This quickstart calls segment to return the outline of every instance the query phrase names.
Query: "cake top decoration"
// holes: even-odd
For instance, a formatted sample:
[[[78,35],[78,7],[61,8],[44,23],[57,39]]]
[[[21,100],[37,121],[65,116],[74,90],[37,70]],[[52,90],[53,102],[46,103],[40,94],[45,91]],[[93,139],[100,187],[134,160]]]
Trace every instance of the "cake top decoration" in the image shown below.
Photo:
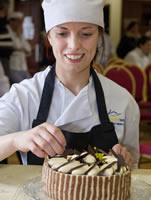
[[[113,150],[109,151],[113,154],[109,155],[102,150],[97,148],[98,147],[91,148],[93,147],[89,146],[87,151],[83,150],[84,151],[80,151],[75,149],[66,149],[64,153],[61,155],[57,155],[53,157],[51,157],[48,161],[49,166],[54,170],[59,172],[71,174],[76,175],[81,175],[100,176],[106,176],[113,175],[117,173],[123,173],[128,170],[128,168],[122,156],[121,155],[117,155]]]

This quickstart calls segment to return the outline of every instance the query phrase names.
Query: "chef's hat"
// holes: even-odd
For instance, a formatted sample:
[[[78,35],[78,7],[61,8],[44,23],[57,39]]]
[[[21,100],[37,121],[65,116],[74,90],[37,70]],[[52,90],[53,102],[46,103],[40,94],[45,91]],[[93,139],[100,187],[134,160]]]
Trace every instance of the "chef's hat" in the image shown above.
[[[104,4],[104,0],[43,0],[42,6],[44,11],[44,16],[46,32],[47,32],[54,27],[60,24],[66,23],[69,22],[83,22],[95,24],[100,26],[104,28],[104,15],[103,10]]]

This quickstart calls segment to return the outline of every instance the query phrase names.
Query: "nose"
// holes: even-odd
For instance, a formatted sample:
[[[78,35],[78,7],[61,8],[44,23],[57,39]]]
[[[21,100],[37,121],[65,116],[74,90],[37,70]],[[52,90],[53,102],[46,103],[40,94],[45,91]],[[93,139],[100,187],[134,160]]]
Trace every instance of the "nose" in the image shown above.
[[[80,47],[80,38],[79,37],[75,35],[71,35],[68,41],[68,47],[73,50],[78,50]]]

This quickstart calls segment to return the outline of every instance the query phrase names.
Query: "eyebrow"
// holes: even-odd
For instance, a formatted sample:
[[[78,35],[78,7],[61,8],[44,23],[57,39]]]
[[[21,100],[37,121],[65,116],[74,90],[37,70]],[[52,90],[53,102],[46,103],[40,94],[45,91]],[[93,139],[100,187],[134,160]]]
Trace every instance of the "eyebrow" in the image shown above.
[[[93,29],[93,27],[89,26],[84,27],[80,28],[83,30],[88,29]],[[59,26],[56,26],[56,28],[60,28],[64,30],[68,30],[68,28],[61,26],[57,25]]]

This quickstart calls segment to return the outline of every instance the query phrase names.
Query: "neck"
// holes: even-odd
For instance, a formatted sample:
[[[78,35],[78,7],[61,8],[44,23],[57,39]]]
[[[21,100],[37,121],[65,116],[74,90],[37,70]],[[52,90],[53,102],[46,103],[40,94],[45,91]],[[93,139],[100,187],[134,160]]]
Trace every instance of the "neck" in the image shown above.
[[[63,84],[63,85],[67,88],[75,95],[77,95],[81,90],[83,88],[87,85],[89,80],[90,74],[90,68],[87,68],[82,71],[78,72],[71,72],[63,71],[62,69],[62,71],[56,67],[56,74],[59,79]]]

